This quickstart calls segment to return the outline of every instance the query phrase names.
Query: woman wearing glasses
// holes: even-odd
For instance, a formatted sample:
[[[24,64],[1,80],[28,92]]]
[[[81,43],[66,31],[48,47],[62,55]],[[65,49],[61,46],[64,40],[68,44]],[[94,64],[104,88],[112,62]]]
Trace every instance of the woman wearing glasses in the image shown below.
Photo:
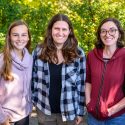
[[[88,112],[88,124],[91,125],[125,125],[125,96],[123,91],[123,87],[125,84],[125,57],[124,38],[125,38],[123,29],[122,29],[119,21],[113,18],[105,18],[101,23],[98,28],[97,33],[97,40],[95,49],[88,53],[87,60],[87,74],[85,91],[86,97],[86,104]]]

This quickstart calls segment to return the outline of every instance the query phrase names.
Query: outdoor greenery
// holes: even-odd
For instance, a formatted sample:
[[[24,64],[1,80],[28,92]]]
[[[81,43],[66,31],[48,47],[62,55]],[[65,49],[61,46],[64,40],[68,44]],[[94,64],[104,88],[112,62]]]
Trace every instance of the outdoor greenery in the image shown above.
[[[67,15],[69,15],[68,16],[72,22],[74,27],[75,33],[79,42],[79,45],[87,52],[93,48],[94,47],[95,37],[96,30],[101,20],[107,17],[113,17],[119,19],[122,24],[122,25],[125,29],[125,1],[123,0],[0,0],[0,49],[2,49],[4,44],[5,35],[7,31],[9,24],[15,20],[21,19],[25,20],[28,24],[29,25],[32,36],[32,50],[37,44],[37,43],[42,41],[43,40],[47,25],[49,21],[52,16],[58,13],[63,13]]]

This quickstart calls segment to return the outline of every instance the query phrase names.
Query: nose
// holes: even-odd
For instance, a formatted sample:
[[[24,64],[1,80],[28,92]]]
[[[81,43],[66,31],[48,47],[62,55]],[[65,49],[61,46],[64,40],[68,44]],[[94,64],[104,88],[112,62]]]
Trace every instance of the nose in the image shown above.
[[[61,30],[59,30],[59,35],[62,36],[63,35],[63,31]]]
[[[18,40],[22,40],[22,36],[20,34],[18,37]]]
[[[106,36],[110,36],[109,31],[107,31],[106,34]]]

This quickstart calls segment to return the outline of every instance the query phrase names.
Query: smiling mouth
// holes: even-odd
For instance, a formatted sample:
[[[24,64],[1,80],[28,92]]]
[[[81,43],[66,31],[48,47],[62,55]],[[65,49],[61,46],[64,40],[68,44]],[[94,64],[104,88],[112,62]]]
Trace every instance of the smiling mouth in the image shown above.
[[[19,46],[26,44],[24,43],[16,43],[17,45],[21,45]]]
[[[64,37],[58,37],[56,38],[62,39]]]

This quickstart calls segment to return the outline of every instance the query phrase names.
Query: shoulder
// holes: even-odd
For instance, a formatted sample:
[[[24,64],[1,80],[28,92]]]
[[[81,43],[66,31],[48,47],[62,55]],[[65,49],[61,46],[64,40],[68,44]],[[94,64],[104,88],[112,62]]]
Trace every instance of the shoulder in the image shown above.
[[[33,50],[32,54],[33,56],[37,56],[40,55],[40,54],[42,50],[42,49],[41,45],[37,45],[35,49]]]
[[[87,53],[87,57],[89,57],[93,55],[95,50],[94,48],[93,50],[91,50]]]
[[[121,48],[120,48],[116,50],[115,56],[118,57],[125,57],[125,47]]]
[[[3,53],[0,53],[0,59],[3,58]]]
[[[31,54],[26,47],[25,49],[24,47],[24,52],[25,58],[29,58],[31,61],[32,59],[33,58]]]
[[[0,53],[0,63],[3,62],[3,53]]]
[[[125,55],[125,47],[124,47],[120,50],[122,50]]]
[[[77,47],[78,54],[81,56],[85,56],[84,50],[80,47]]]
[[[125,59],[125,47],[123,48],[120,49],[121,56]]]
[[[1,54],[0,52],[0,70],[3,65],[4,63],[3,57],[4,57],[2,52]]]
[[[94,48],[94,49],[88,52],[87,55],[87,60],[92,61],[92,62],[97,59],[103,60],[102,59],[102,49],[100,49]]]

